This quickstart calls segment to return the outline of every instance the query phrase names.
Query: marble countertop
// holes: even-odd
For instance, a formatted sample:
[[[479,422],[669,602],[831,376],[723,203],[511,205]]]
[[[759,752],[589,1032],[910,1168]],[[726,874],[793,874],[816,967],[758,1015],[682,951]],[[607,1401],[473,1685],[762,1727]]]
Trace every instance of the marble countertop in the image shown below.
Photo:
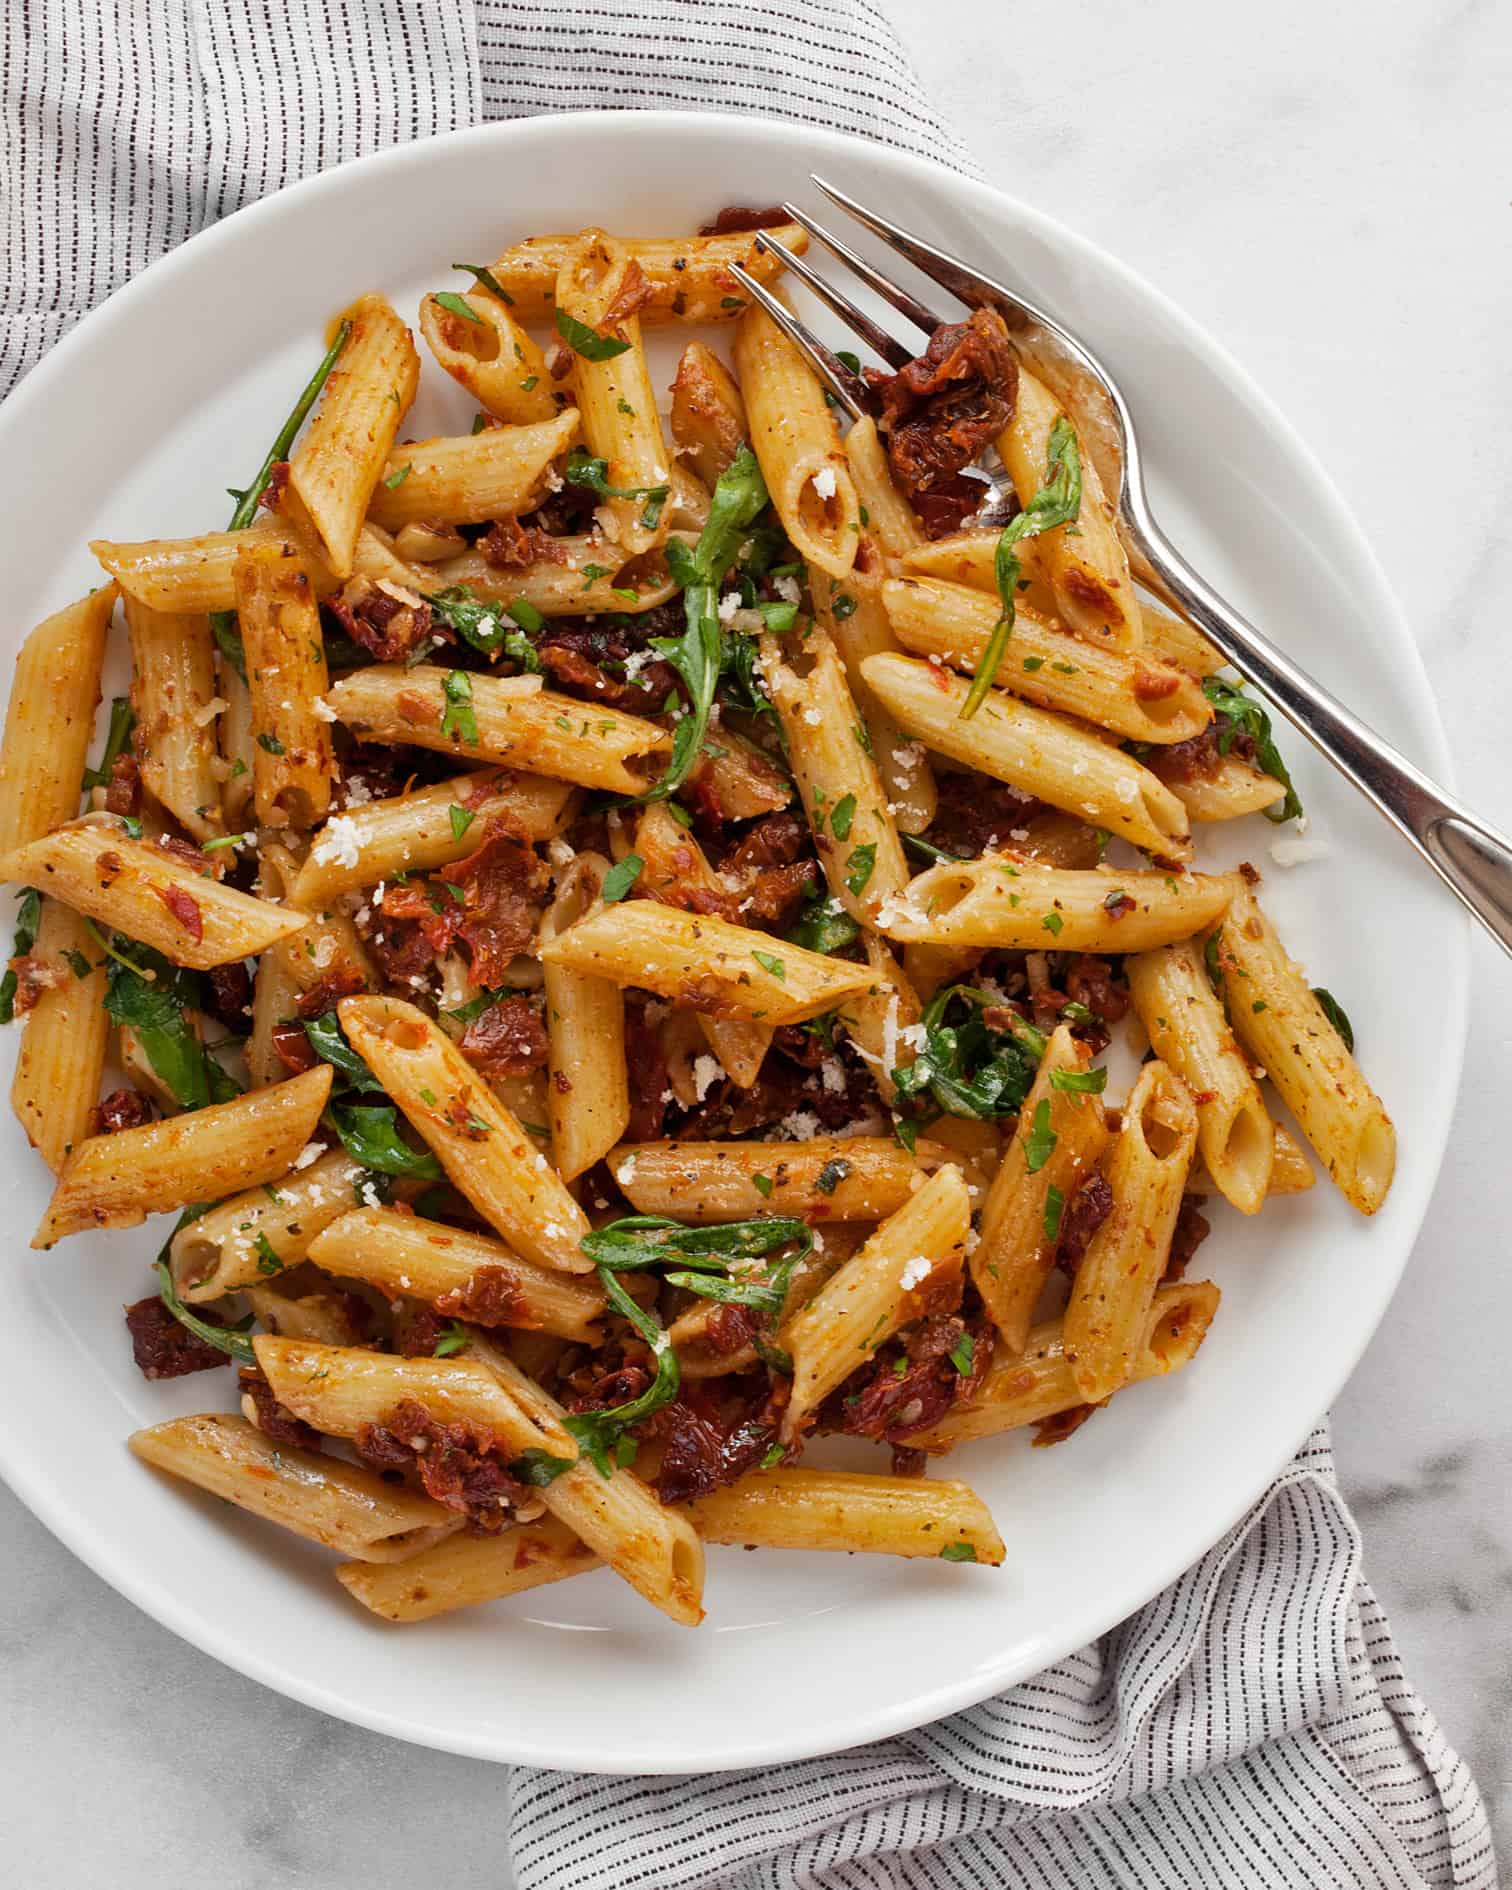
[[[928,89],[977,150],[986,176],[1101,242],[1152,279],[1225,343],[1300,427],[1354,508],[1414,624],[1445,715],[1465,795],[1491,818],[1512,827],[1503,678],[1512,568],[1504,498],[1511,486],[1512,215],[1506,101],[1512,86],[1512,24],[1503,10],[1456,0],[1400,0],[1394,8],[1284,0],[1256,9],[1084,0],[1067,9],[983,9],[977,0],[877,0],[905,39]],[[505,1890],[501,1774],[474,1762],[407,1748],[280,1699],[172,1638],[76,1562],[0,1487],[0,1824],[10,1876],[34,1890],[212,1880],[230,1890],[394,1884],[429,1869],[457,1890]],[[1512,1206],[1502,1067],[1512,1053],[1512,977],[1504,960],[1476,938],[1471,1042],[1449,1155],[1406,1283],[1333,1415],[1340,1475],[1364,1532],[1367,1571],[1390,1613],[1408,1672],[1480,1779],[1504,1856],[1512,1853],[1512,1382],[1506,1363],[1512,1280],[1493,1229]],[[1432,1055],[1432,967],[1426,965],[1401,1019]]]

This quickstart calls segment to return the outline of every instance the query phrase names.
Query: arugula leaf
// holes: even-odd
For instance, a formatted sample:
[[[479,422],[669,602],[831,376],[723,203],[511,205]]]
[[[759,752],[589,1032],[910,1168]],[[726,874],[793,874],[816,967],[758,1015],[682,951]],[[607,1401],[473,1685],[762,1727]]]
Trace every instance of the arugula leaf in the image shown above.
[[[134,713],[128,697],[115,697],[112,702],[105,746],[99,766],[85,769],[82,778],[83,789],[110,786],[114,762],[125,749],[135,725]]]
[[[1316,987],[1311,991],[1328,1020],[1343,1042],[1347,1050],[1352,1054],[1355,1047],[1355,1037],[1350,1019],[1338,1002],[1326,988]]]
[[[651,1385],[637,1398],[606,1410],[571,1414],[563,1419],[564,1426],[575,1437],[582,1453],[590,1458],[604,1477],[611,1477],[620,1447],[628,1431],[677,1397],[682,1375],[677,1355],[655,1315],[643,1310],[621,1284],[611,1266],[599,1264],[599,1278],[612,1308],[624,1317],[651,1348],[656,1359],[656,1373]]]
[[[1023,1143],[1027,1171],[1032,1174],[1043,1168],[1057,1145],[1058,1135],[1050,1125],[1050,1105],[1048,1099],[1042,1098],[1035,1107],[1029,1134]]]
[[[154,1262],[161,1300],[175,1319],[195,1336],[243,1364],[256,1365],[256,1358],[251,1342],[244,1336],[253,1323],[250,1313],[234,1327],[219,1327],[197,1317],[186,1308],[177,1294],[169,1264],[172,1240],[180,1230],[208,1212],[215,1202],[188,1205],[181,1213],[172,1232]]]
[[[34,945],[39,927],[41,910],[41,895],[34,889],[26,889],[20,896],[14,938],[12,955],[19,958],[29,953]],[[9,1024],[14,1020],[14,1005],[18,987],[18,978],[14,969],[7,969],[0,983],[0,1023]]]
[[[845,909],[830,910],[833,903],[827,891],[821,891],[817,898],[805,905],[795,926],[787,935],[788,941],[807,950],[826,955],[842,950],[860,936],[860,926]]]
[[[453,840],[458,842],[462,840],[476,817],[474,811],[453,803],[448,809],[449,819]]]
[[[905,847],[912,849],[922,857],[938,864],[961,864],[967,856],[950,853],[917,835],[904,833],[899,835]]]
[[[465,1350],[471,1343],[471,1336],[463,1326],[453,1320],[444,1326],[433,1348],[433,1357],[442,1358],[453,1356]]]
[[[514,299],[487,267],[465,263],[452,263],[452,269],[471,274],[480,286],[492,294],[506,306],[515,306]]]
[[[644,868],[644,862],[641,856],[632,852],[611,867],[604,877],[601,888],[601,897],[605,903],[616,903],[624,899],[637,882]]]
[[[352,1159],[379,1174],[441,1181],[445,1174],[437,1158],[429,1151],[415,1151],[399,1138],[396,1111],[392,1105],[332,1105],[325,1114]]]
[[[1261,809],[1267,819],[1278,824],[1302,816],[1303,807],[1274,740],[1270,717],[1260,705],[1244,694],[1242,684],[1231,684],[1215,674],[1202,680],[1203,693],[1216,711],[1228,717],[1232,726],[1220,733],[1217,744],[1220,755],[1227,755],[1240,731],[1246,732],[1254,741],[1256,762],[1260,769],[1282,784],[1287,792],[1281,804]]]
[[[759,966],[781,982],[785,982],[785,963],[781,958],[771,954],[753,950],[751,955]]]
[[[973,681],[959,719],[971,719],[988,695],[1012,632],[1021,566],[1013,548],[1023,539],[1074,522],[1079,515],[1083,484],[1077,437],[1065,415],[1058,416],[1051,430],[1047,448],[1046,480],[1029,502],[1001,532],[995,555],[995,576],[1002,609],[974,672]]]
[[[501,654],[533,673],[542,667],[527,631],[538,632],[544,625],[544,618],[522,599],[507,610],[495,603],[478,597],[464,585],[456,585],[426,597],[435,616],[472,648],[491,658]],[[533,623],[516,613],[528,611]]]
[[[1052,1072],[1049,1079],[1052,1087],[1063,1092],[1072,1093],[1099,1094],[1105,1091],[1107,1079],[1107,1068],[1099,1066],[1084,1071],[1056,1070]]]
[[[1014,1114],[1028,1093],[1046,1046],[1044,1034],[1016,1016],[1006,1028],[988,1027],[983,1013],[995,1003],[989,994],[968,986],[945,986],[931,1001],[921,1018],[926,1043],[911,1065],[892,1071],[895,1087],[902,1097],[927,1097],[939,1112],[982,1121]],[[946,1021],[951,1005],[958,1000],[969,1007],[963,1022],[951,1025]]]
[[[482,317],[475,312],[459,294],[449,291],[434,293],[432,298],[441,308],[454,315],[462,318],[474,325],[486,326]]]
[[[608,460],[590,454],[585,448],[575,446],[569,454],[563,468],[563,477],[567,482],[588,488],[603,499],[644,497],[647,501],[640,522],[646,530],[654,530],[659,522],[662,509],[670,494],[670,484],[636,487],[618,487],[608,484]]]
[[[480,738],[472,703],[473,699],[471,679],[465,671],[453,670],[447,673],[443,683],[443,692],[447,705],[441,724],[442,736],[458,735],[469,745],[476,746]]]
[[[729,468],[720,476],[712,496],[709,517],[691,554],[677,538],[668,542],[666,558],[675,581],[683,588],[686,628],[680,638],[651,638],[651,647],[666,658],[680,676],[688,692],[691,706],[675,726],[670,762],[659,782],[640,799],[649,801],[667,798],[687,777],[702,747],[724,660],[724,648],[718,612],[718,588],[748,529],[769,500],[756,456],[743,442]]]
[[[851,894],[859,897],[871,878],[875,865],[877,846],[874,841],[856,847],[847,857],[845,864],[848,869],[844,883]]]
[[[372,1092],[382,1091],[382,1087],[363,1060],[350,1046],[335,1011],[329,1010],[309,1019],[302,1020],[305,1033],[311,1047],[321,1059],[327,1062],[357,1090]]]
[[[589,325],[573,317],[559,306],[555,310],[554,322],[558,334],[577,355],[591,362],[600,362],[612,359],[627,351],[631,345],[629,341],[601,333]]]
[[[248,488],[232,492],[237,501],[227,530],[240,531],[252,523],[261,497],[271,478],[273,465],[288,458],[293,442],[328,378],[351,333],[351,323],[343,319],[332,344],[286,418]],[[210,614],[210,626],[219,649],[243,682],[247,681],[245,658],[234,611],[218,611]]]
[[[240,1089],[205,1049],[187,1014],[201,1006],[200,984],[196,973],[176,966],[151,948],[117,934],[107,949],[105,1009],[112,1022],[131,1028],[155,1073],[185,1110],[196,1110],[240,1093]]]
[[[696,1261],[706,1270],[726,1270],[730,1262],[761,1257],[790,1242],[800,1242],[805,1253],[813,1246],[810,1230],[802,1219],[775,1216],[708,1226],[688,1226],[664,1216],[627,1216],[583,1237],[581,1250],[597,1264],[619,1271],[647,1270],[663,1264]]]

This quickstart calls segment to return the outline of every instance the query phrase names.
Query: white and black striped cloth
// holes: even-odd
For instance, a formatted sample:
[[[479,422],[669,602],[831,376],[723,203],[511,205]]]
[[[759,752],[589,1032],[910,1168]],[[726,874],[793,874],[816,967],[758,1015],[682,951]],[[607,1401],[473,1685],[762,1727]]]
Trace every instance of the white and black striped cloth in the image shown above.
[[[1360,1573],[1359,1538],[1334,1481],[1327,1437],[1321,1429],[1254,1512],[1180,1581],[1095,1646],[982,1706],[909,1735],[814,1762],[706,1777],[609,1779],[517,1768],[509,1777],[509,1842],[519,1890],[1000,1890],[1234,1890],[1494,1889],[1496,1873],[1484,1811],[1472,1778],[1404,1679],[1383,1617]],[[5,244],[0,293],[0,392],[6,391],[83,314],[151,260],[220,216],[295,179],[368,151],[482,120],[589,106],[749,110],[844,129],[975,168],[923,98],[889,28],[868,0],[585,0],[558,6],[473,0],[8,0],[0,8],[0,204]]]

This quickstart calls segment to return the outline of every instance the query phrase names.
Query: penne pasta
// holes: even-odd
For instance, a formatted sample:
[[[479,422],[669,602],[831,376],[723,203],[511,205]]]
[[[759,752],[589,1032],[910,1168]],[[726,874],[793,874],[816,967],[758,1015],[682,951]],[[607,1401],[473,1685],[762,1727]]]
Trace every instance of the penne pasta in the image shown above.
[[[289,464],[288,487],[314,526],[333,574],[341,581],[353,575],[358,537],[370,503],[385,474],[389,451],[418,386],[419,359],[408,330],[382,295],[367,294],[346,309],[344,319],[351,325],[347,343],[328,377],[319,404]]]
[[[0,879],[32,885],[83,914],[160,951],[174,963],[199,970],[255,956],[277,940],[290,938],[304,927],[304,917],[220,884],[156,845],[129,838],[113,820],[87,818],[16,849],[0,860]]]
[[[845,438],[845,451],[860,503],[863,533],[875,544],[887,562],[899,561],[928,543],[926,535],[910,504],[894,482],[887,455],[874,418],[865,414],[852,425]]]
[[[1165,784],[1127,753],[1068,720],[992,689],[969,720],[963,714],[970,688],[965,678],[934,664],[903,656],[877,655],[863,663],[863,678],[900,725],[932,750],[946,754],[1164,859],[1190,855],[1189,826],[1184,807]]]
[[[270,1183],[285,1175],[313,1132],[329,1094],[332,1070],[323,1065],[283,1083],[166,1120],[85,1139],[66,1161],[32,1246],[45,1249],[66,1236],[96,1228],[137,1226],[151,1213],[172,1212],[193,1203]]]
[[[546,491],[552,462],[569,448],[579,435],[578,410],[569,408],[551,418],[526,425],[486,429],[475,434],[402,443],[389,452],[371,497],[368,513],[373,523],[392,532],[413,521],[472,522],[513,516],[530,511]]]
[[[218,675],[219,690],[225,706],[214,723],[219,754],[214,767],[221,780],[222,832],[237,832],[251,815],[256,751],[253,732],[250,693],[230,662],[221,662]]]
[[[1196,1108],[1199,1151],[1210,1178],[1224,1197],[1243,1213],[1256,1213],[1269,1192],[1276,1134],[1260,1093],[1204,971],[1201,948],[1188,939],[1124,960],[1134,1005],[1155,1053],[1186,1083]]]
[[[729,321],[746,307],[744,291],[729,269],[737,262],[763,284],[770,284],[783,269],[779,259],[758,247],[754,231],[744,231],[690,238],[620,238],[642,270],[651,296],[639,315],[643,323],[656,324],[679,321],[695,324]],[[511,298],[517,321],[551,323],[560,268],[578,238],[570,234],[536,236],[504,250],[490,271]],[[794,253],[805,252],[809,234],[795,223],[773,226],[770,233]]]
[[[362,1202],[365,1183],[371,1193],[371,1178],[362,1166],[339,1147],[299,1166],[292,1166],[278,1179],[224,1199],[174,1234],[169,1245],[169,1262],[176,1291],[185,1303],[211,1302],[239,1289],[259,1285],[300,1264],[318,1233]],[[310,1150],[298,1150],[294,1161],[302,1162]]]
[[[395,796],[348,806],[317,834],[290,887],[289,898],[295,906],[313,911],[347,890],[376,885],[403,872],[421,872],[457,862],[476,850],[494,820],[517,823],[534,840],[549,840],[559,833],[575,814],[580,799],[568,783],[534,775],[483,769]]]
[[[960,1275],[970,1226],[970,1201],[960,1169],[944,1165],[875,1231],[867,1242],[780,1331],[779,1342],[793,1360],[792,1394],[783,1414],[781,1438],[789,1444],[802,1435],[822,1401],[894,1332],[926,1312],[934,1295]]]
[[[584,534],[553,539],[552,555],[521,566],[498,569],[476,548],[432,567],[435,579],[448,586],[462,585],[483,599],[497,602],[508,608],[520,601],[547,618],[611,612],[631,614],[647,611],[674,598],[678,588],[668,568],[664,546],[631,558],[599,536]]]
[[[1085,1402],[1099,1403],[1128,1380],[1136,1368],[1151,1303],[1165,1267],[1196,1140],[1196,1114],[1185,1085],[1166,1064],[1147,1062],[1125,1108],[1105,1169],[1113,1200],[1112,1209],[1088,1245],[1075,1274],[1064,1323],[1064,1346],[1078,1390]]]
[[[1152,771],[1161,777],[1185,808],[1193,824],[1230,820],[1271,807],[1286,797],[1286,785],[1236,754],[1218,755],[1210,770],[1183,777],[1174,766],[1162,769],[1159,756],[1151,757]]]
[[[463,1519],[428,1498],[388,1482],[373,1470],[269,1438],[244,1418],[216,1413],[174,1419],[133,1433],[127,1442],[138,1459],[305,1538],[370,1565],[396,1565],[457,1533]]]
[[[307,829],[324,818],[329,806],[334,755],[324,694],[329,685],[319,614],[302,559],[293,544],[261,540],[243,546],[237,556],[234,576],[239,627],[244,647],[254,740],[253,761],[254,797],[258,821],[266,827]]]
[[[983,1501],[965,1483],[923,1478],[874,1475],[834,1470],[778,1467],[750,1472],[734,1484],[691,1501],[686,1514],[705,1541],[747,1547],[840,1552],[863,1552],[999,1566],[1005,1558],[1004,1544]]]
[[[920,1138],[912,1155],[892,1136],[816,1136],[801,1142],[730,1141],[726,1142],[670,1141],[620,1145],[608,1158],[611,1175],[639,1213],[668,1215],[690,1224],[714,1224],[767,1214],[800,1215],[810,1223],[883,1220],[905,1205],[928,1176],[953,1159],[950,1151],[932,1140]]]
[[[352,997],[338,1005],[340,1021],[353,1048],[438,1157],[453,1184],[522,1256],[545,1268],[576,1274],[593,1269],[578,1245],[590,1224],[544,1155],[537,1154],[525,1130],[433,1021],[414,1006],[388,997]]]
[[[73,1152],[86,1140],[100,1091],[111,1025],[104,1007],[106,984],[103,960],[81,917],[69,908],[50,899],[43,902],[37,934],[30,955],[53,980],[27,1012],[11,1090],[12,1107],[29,1140],[56,1175]]]
[[[1094,1176],[1109,1136],[1099,1095],[1065,1088],[1056,1079],[1077,1078],[1088,1068],[1089,1056],[1063,1023],[1051,1035],[1034,1082],[1020,1110],[1014,1134],[998,1164],[982,1212],[978,1241],[969,1259],[971,1275],[1006,1352],[1013,1354],[1025,1348],[1035,1307],[1053,1267],[1064,1213],[1080,1188]]]
[[[645,988],[717,1017],[741,1017],[775,1026],[805,1021],[868,988],[870,969],[822,955],[712,916],[688,914],[648,899],[632,899],[589,915],[540,947],[546,965],[561,965],[626,986]]]
[[[224,700],[218,696],[213,641],[206,615],[173,616],[153,611],[128,596],[125,608],[133,668],[131,697],[135,718],[133,745],[144,785],[157,801],[199,842],[216,838],[225,831],[217,757],[216,719]]]
[[[374,665],[351,673],[332,686],[328,699],[337,716],[363,740],[414,745],[480,762],[494,762],[613,793],[641,794],[647,783],[631,764],[668,748],[671,738],[659,727],[621,711],[594,707],[542,687],[539,676],[496,677],[430,666]]]
[[[265,515],[243,530],[209,532],[185,539],[162,539],[132,542],[91,540],[90,551],[117,582],[120,592],[148,609],[169,615],[186,616],[235,608],[234,567],[239,550],[251,539],[281,541],[289,535],[290,525]],[[330,572],[323,572],[324,587],[330,587]]]
[[[670,427],[678,455],[710,491],[734,459],[749,430],[743,400],[733,377],[714,353],[702,343],[694,340],[683,350],[671,391]]]
[[[1213,714],[1196,678],[1141,651],[1130,653],[1085,644],[1023,604],[1016,605],[1013,631],[994,679],[997,686],[1043,708],[1073,715],[1135,741],[1160,744],[1182,743],[1201,733]],[[973,676],[1001,614],[1001,605],[983,592],[936,579],[899,578],[884,583],[882,597],[894,638],[913,654],[937,659]],[[1167,787],[1184,801],[1179,784],[1172,779]]]
[[[793,546],[808,565],[839,579],[854,567],[860,540],[859,498],[822,389],[805,359],[760,308],[752,307],[741,318],[733,347],[750,426],[750,440],[773,504]]]
[[[603,1157],[620,1139],[630,1118],[631,1106],[626,1058],[623,994],[617,984],[550,963],[543,968],[549,1047],[547,1105],[554,1160],[564,1180],[573,1180]],[[556,897],[543,920],[540,937],[543,942],[556,937],[586,913],[602,908],[600,895],[609,862],[599,855],[579,854],[558,883]]]
[[[556,410],[554,392],[541,349],[496,295],[481,287],[476,291],[452,297],[453,307],[443,306],[433,294],[422,298],[418,318],[420,330],[437,363],[491,415],[505,424],[524,425],[552,418]],[[469,312],[461,314],[456,302]]]
[[[1236,1037],[1263,1068],[1344,1197],[1363,1214],[1373,1214],[1386,1198],[1394,1174],[1396,1143],[1394,1124],[1298,967],[1292,963],[1271,922],[1247,887],[1236,894],[1219,933],[1215,957],[1223,975],[1222,996]]]
[[[453,1535],[403,1562],[384,1564],[353,1559],[335,1569],[336,1578],[356,1601],[373,1613],[393,1622],[419,1621],[522,1592],[600,1567],[600,1559],[561,1519],[548,1515],[534,1522],[516,1525],[497,1536]]]
[[[392,1301],[403,1296],[431,1303],[437,1311],[478,1324],[542,1330],[563,1338],[592,1344],[598,1338],[593,1323],[604,1309],[604,1296],[595,1283],[530,1263],[489,1237],[388,1208],[370,1207],[360,1210],[347,1209],[320,1228],[306,1250],[306,1257],[323,1271],[368,1282]]]
[[[882,908],[876,921],[884,935],[903,944],[1115,953],[1144,950],[1198,933],[1222,914],[1234,892],[1230,876],[1111,870],[1073,870],[1035,865],[1005,854],[988,854],[979,860],[932,868],[913,879],[905,895]]]
[[[82,778],[93,729],[109,625],[118,593],[115,584],[107,584],[80,601],[51,616],[29,633],[18,655],[0,748],[0,856],[42,837],[78,813]]]

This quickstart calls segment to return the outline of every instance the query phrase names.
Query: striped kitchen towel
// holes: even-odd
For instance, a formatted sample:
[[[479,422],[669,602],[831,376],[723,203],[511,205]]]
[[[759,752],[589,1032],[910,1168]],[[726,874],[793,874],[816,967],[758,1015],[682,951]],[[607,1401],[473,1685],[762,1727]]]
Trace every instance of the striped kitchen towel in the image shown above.
[[[1098,1643],[999,1698],[920,1731],[819,1761],[716,1776],[612,1779],[517,1768],[509,1778],[508,1837],[519,1890],[997,1890],[1213,1890],[1494,1888],[1496,1874],[1484,1811],[1472,1778],[1403,1677],[1384,1619],[1361,1575],[1359,1537],[1336,1486],[1326,1433],[1320,1430],[1247,1519],[1178,1582]],[[492,118],[592,106],[748,110],[848,130],[975,170],[922,95],[888,27],[869,0],[587,0],[555,6],[488,0],[9,0],[0,11],[1,394],[88,310],[150,261],[212,221],[290,181],[374,149]]]

